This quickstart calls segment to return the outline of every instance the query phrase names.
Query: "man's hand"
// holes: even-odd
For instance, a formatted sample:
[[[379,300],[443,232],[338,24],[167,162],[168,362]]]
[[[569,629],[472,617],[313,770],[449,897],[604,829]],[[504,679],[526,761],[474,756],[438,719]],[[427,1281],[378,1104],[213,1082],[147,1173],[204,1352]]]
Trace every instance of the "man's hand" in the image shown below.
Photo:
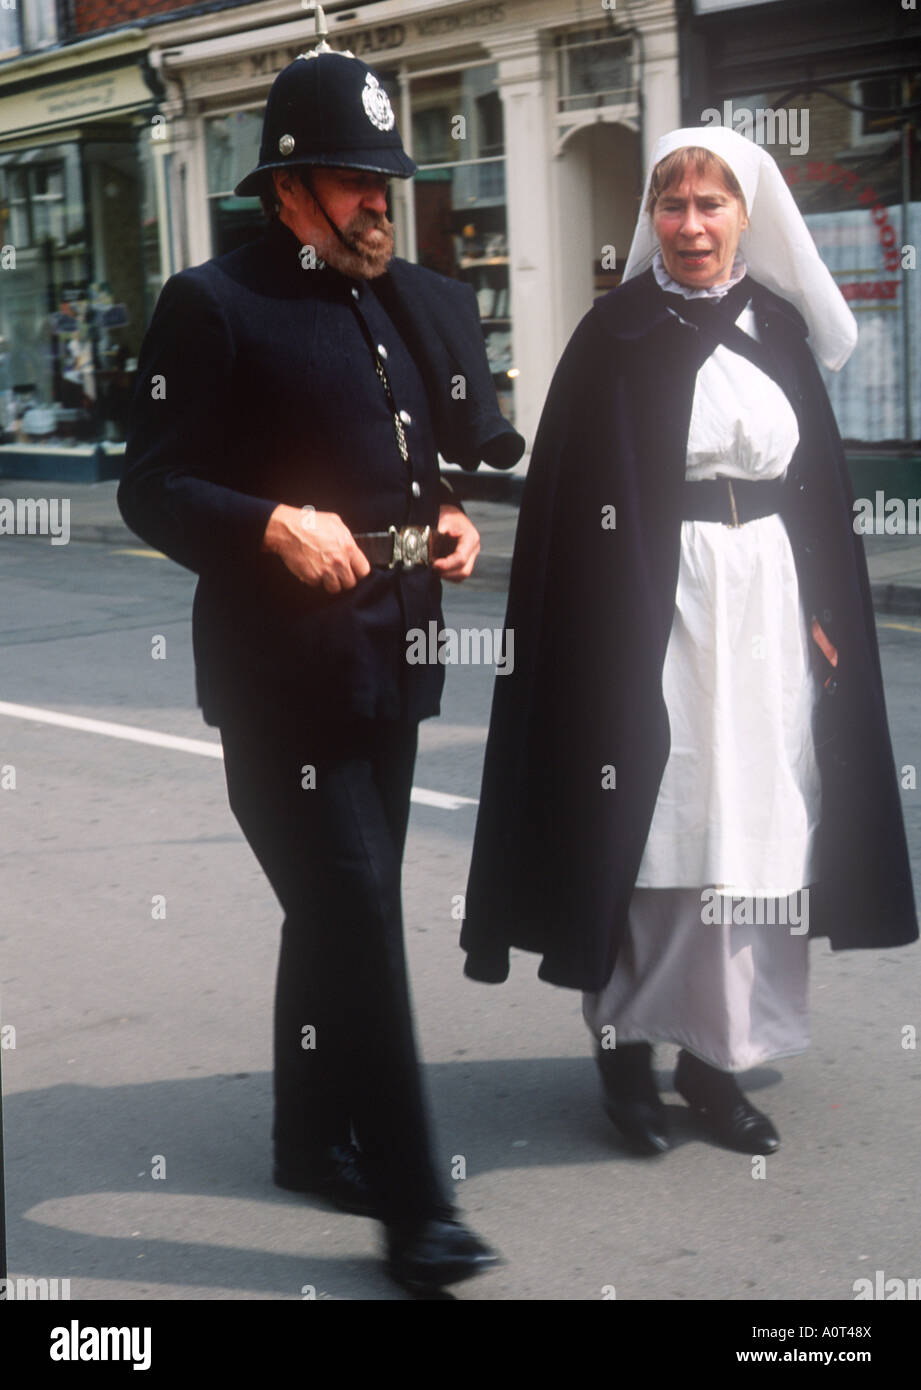
[[[453,504],[445,504],[440,507],[437,532],[457,537],[457,545],[452,553],[433,562],[433,567],[442,578],[454,582],[461,582],[472,574],[475,560],[480,550],[480,538],[477,530],[464,512]]]
[[[308,585],[321,586],[331,594],[354,588],[359,580],[370,572],[369,561],[338,514],[280,504],[269,517],[261,549],[277,554],[294,576]]]

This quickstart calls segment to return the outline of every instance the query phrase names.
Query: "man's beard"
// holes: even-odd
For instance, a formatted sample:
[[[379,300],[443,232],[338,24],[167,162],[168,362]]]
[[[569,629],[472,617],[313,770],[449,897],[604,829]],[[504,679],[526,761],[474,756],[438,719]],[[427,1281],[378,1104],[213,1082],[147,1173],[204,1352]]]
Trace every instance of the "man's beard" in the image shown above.
[[[330,228],[328,236],[323,238],[323,244],[317,246],[318,253],[331,267],[350,277],[372,279],[384,274],[393,255],[394,245],[394,227],[385,215],[360,209],[340,231],[350,246],[345,246]],[[376,231],[381,234],[368,237],[367,233]]]

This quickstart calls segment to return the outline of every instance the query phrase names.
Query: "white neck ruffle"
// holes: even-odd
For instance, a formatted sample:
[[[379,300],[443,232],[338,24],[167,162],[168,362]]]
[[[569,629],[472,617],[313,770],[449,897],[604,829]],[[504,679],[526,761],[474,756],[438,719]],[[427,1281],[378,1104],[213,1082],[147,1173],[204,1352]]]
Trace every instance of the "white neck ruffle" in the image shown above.
[[[666,292],[677,293],[688,299],[710,298],[719,300],[735,285],[739,283],[747,273],[748,266],[741,254],[737,252],[732,267],[730,277],[723,283],[709,287],[693,288],[685,285],[673,278],[665,268],[661,250],[655,253],[652,263],[652,270],[658,284]]]

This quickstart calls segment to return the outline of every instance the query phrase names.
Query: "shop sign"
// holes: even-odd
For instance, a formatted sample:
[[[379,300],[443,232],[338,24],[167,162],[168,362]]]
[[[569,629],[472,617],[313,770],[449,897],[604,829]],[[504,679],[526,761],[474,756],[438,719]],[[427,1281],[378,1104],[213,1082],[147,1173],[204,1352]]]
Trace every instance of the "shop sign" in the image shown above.
[[[331,36],[337,48],[350,50],[355,56],[364,57],[394,50],[403,46],[406,38],[406,25],[399,23],[393,23],[337,36]],[[252,77],[273,77],[284,67],[305,51],[304,41],[280,49],[266,50],[248,55],[247,64],[247,76]],[[215,73],[223,79],[229,76],[241,75],[236,64],[221,64]]]
[[[44,127],[66,124],[73,121],[135,109],[151,105],[153,98],[137,65],[60,82],[4,98],[0,103],[0,137],[21,130],[34,132]]]
[[[430,15],[404,23],[377,26],[371,29],[342,32],[332,37],[335,47],[349,49],[359,58],[401,48],[407,40],[418,39],[444,38],[472,29],[478,29],[505,22],[505,4],[492,2],[445,15]]]
[[[809,161],[805,168],[786,168],[783,175],[792,189],[809,182],[825,182],[841,186],[848,194],[855,194],[860,205],[869,209],[875,229],[885,268],[890,271],[901,269],[902,255],[898,237],[890,219],[888,210],[875,190],[853,170],[831,161]],[[892,298],[886,289],[876,297],[881,298]]]
[[[505,22],[505,8],[503,4],[486,4],[474,8],[446,15],[433,15],[414,21],[414,26],[420,37],[425,38],[448,36],[460,31]]]
[[[394,23],[355,33],[343,39],[343,46],[347,47],[358,57],[362,58],[402,47],[406,36],[406,30],[404,24]]]
[[[504,23],[506,19],[505,3],[487,3],[445,15],[430,15],[416,19],[339,32],[330,36],[331,45],[338,50],[347,50],[360,58],[371,61],[403,49],[409,44],[435,38],[446,39],[469,30]],[[270,79],[311,46],[308,41],[302,40],[296,44],[251,53],[236,59],[209,64],[206,75],[209,83],[247,82],[260,78]]]
[[[863,307],[871,306],[877,308],[883,307],[888,301],[888,307],[895,307],[901,281],[896,279],[877,279],[864,282],[856,281],[840,283],[839,288],[844,298],[850,303],[855,303]]]

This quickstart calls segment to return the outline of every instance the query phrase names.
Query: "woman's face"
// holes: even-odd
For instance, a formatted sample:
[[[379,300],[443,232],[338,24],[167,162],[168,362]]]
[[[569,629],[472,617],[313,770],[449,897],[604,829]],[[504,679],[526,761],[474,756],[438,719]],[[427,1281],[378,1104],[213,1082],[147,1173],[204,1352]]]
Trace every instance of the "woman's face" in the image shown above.
[[[719,178],[689,170],[680,185],[676,184],[663,191],[657,200],[653,216],[653,227],[659,242],[666,270],[679,283],[692,288],[708,288],[724,282],[729,278],[742,230],[749,224],[741,201],[731,194]]]

